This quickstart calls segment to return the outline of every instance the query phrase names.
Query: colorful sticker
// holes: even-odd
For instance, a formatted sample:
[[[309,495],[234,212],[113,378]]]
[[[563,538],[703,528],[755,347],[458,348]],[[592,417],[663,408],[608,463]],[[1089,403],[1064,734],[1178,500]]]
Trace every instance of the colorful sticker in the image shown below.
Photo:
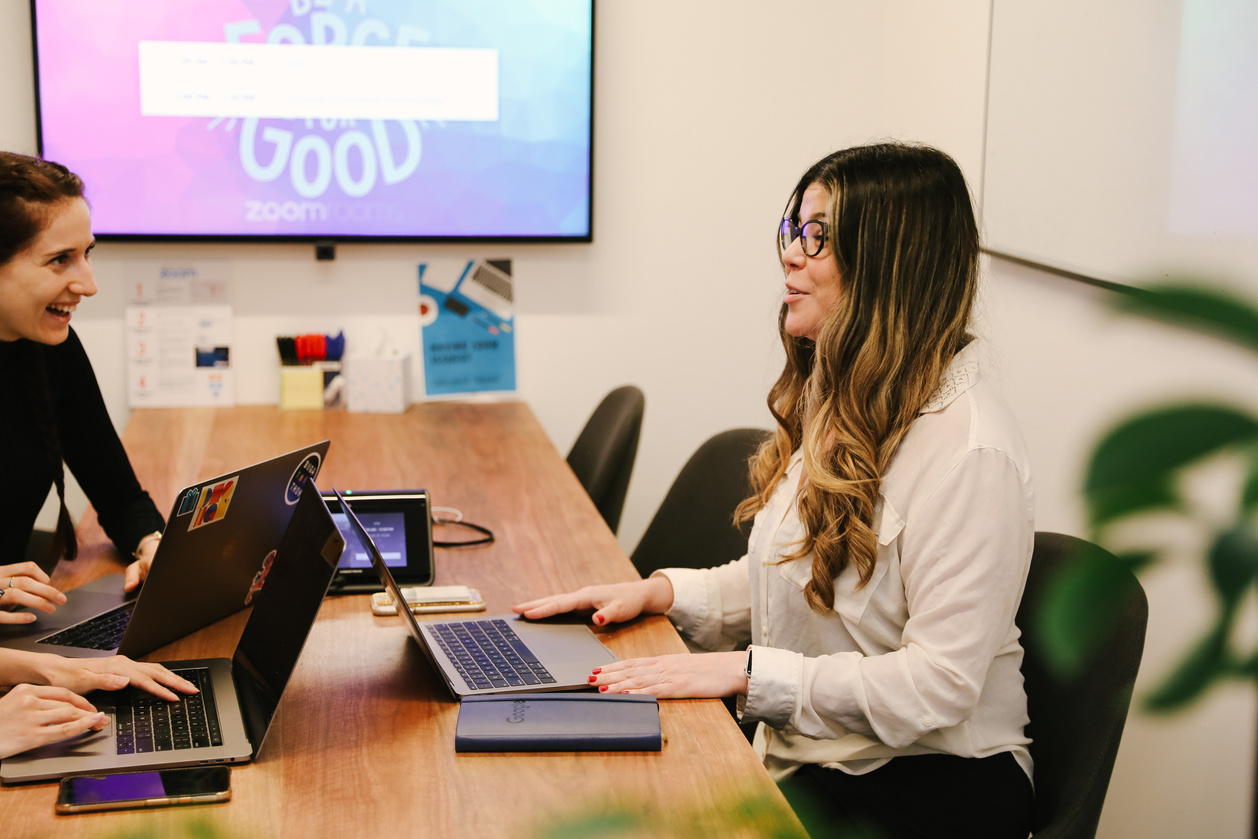
[[[196,488],[188,488],[180,501],[176,515],[181,516],[189,514],[195,510],[197,501],[200,497],[201,491]]]
[[[224,480],[201,488],[200,493],[189,529],[191,531],[201,527],[221,520],[225,517],[234,494],[239,475]]]
[[[300,498],[305,486],[313,480],[319,471],[321,460],[321,456],[317,453],[310,453],[298,466],[289,480],[285,494],[285,502],[289,505],[295,505]]]
[[[244,602],[246,606],[250,604],[254,596],[262,590],[277,552],[276,550],[271,550],[265,558],[259,570],[253,579]]]

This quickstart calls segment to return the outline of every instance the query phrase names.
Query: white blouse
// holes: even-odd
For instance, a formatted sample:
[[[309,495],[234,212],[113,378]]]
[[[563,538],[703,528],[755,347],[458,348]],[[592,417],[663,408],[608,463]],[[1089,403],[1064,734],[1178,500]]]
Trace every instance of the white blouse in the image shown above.
[[[763,722],[756,742],[772,775],[782,779],[803,764],[822,764],[855,774],[871,771],[894,756],[931,753],[984,757],[1009,750],[1030,777],[1032,765],[1023,728],[1028,720],[1020,666],[1023,654],[1014,620],[1028,572],[1034,533],[1034,498],[1027,453],[1014,419],[980,379],[974,342],[954,359],[935,394],[903,440],[882,481],[874,516],[879,551],[871,581],[859,590],[857,570],[849,566],[836,579],[835,609],[822,615],[807,606],[802,590],[811,577],[812,555],[791,561],[780,560],[803,536],[796,500],[803,458],[797,451],[768,505],[756,515],[746,557],[716,569],[665,569],[676,595],[668,616],[696,648],[709,650],[729,649],[750,638],[752,667],[743,718]]]

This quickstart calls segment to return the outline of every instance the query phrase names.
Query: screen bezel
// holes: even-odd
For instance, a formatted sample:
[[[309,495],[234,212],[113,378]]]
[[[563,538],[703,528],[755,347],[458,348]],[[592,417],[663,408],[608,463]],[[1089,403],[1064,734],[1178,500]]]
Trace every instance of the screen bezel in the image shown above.
[[[399,584],[409,586],[428,586],[433,584],[435,573],[430,497],[426,490],[413,490],[381,491],[367,490],[342,492],[352,510],[362,513],[402,513],[404,522],[407,560],[406,566],[390,566],[391,572]],[[383,591],[383,587],[372,567],[351,569],[338,567],[329,593],[357,593]],[[323,497],[333,515],[341,513],[341,506],[334,492],[324,492]]]
[[[312,243],[324,248],[338,244],[402,243],[449,244],[453,243],[588,244],[593,242],[595,185],[594,180],[595,148],[595,52],[596,2],[590,0],[588,110],[587,197],[586,230],[584,234],[560,235],[499,235],[487,234],[465,235],[404,234],[372,235],[328,233],[312,234],[201,234],[189,232],[150,233],[94,232],[95,238],[101,241],[129,242],[232,243],[267,242],[278,243]],[[40,63],[38,40],[37,0],[29,0],[35,126],[37,154],[42,158],[44,154],[44,122],[41,103]]]

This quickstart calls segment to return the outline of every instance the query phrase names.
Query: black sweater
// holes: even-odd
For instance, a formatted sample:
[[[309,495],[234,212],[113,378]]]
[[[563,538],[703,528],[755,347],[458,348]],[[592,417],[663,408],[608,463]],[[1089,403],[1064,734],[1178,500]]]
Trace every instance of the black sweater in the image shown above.
[[[41,357],[64,461],[93,505],[104,531],[122,553],[129,555],[143,536],[164,529],[164,520],[147,493],[142,489],[110,419],[90,363],[76,334],[71,328],[67,341],[54,347],[23,340],[0,343],[0,565],[22,561],[37,516],[53,485],[53,470],[34,404],[32,377],[36,375]]]

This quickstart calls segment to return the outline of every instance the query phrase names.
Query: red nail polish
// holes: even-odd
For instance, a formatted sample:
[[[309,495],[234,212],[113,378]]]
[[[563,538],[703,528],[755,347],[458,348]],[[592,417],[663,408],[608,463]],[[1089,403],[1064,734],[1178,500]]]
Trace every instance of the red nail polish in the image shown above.
[[[595,622],[601,625],[605,622],[604,616],[600,615],[595,615],[594,618]]]
[[[596,675],[600,673],[601,673],[601,668],[594,668],[591,672]]]
[[[592,684],[593,683],[595,682],[596,676],[592,675],[588,678],[588,682]]]
[[[600,692],[605,692],[609,689],[607,685],[604,685],[599,688]]]

